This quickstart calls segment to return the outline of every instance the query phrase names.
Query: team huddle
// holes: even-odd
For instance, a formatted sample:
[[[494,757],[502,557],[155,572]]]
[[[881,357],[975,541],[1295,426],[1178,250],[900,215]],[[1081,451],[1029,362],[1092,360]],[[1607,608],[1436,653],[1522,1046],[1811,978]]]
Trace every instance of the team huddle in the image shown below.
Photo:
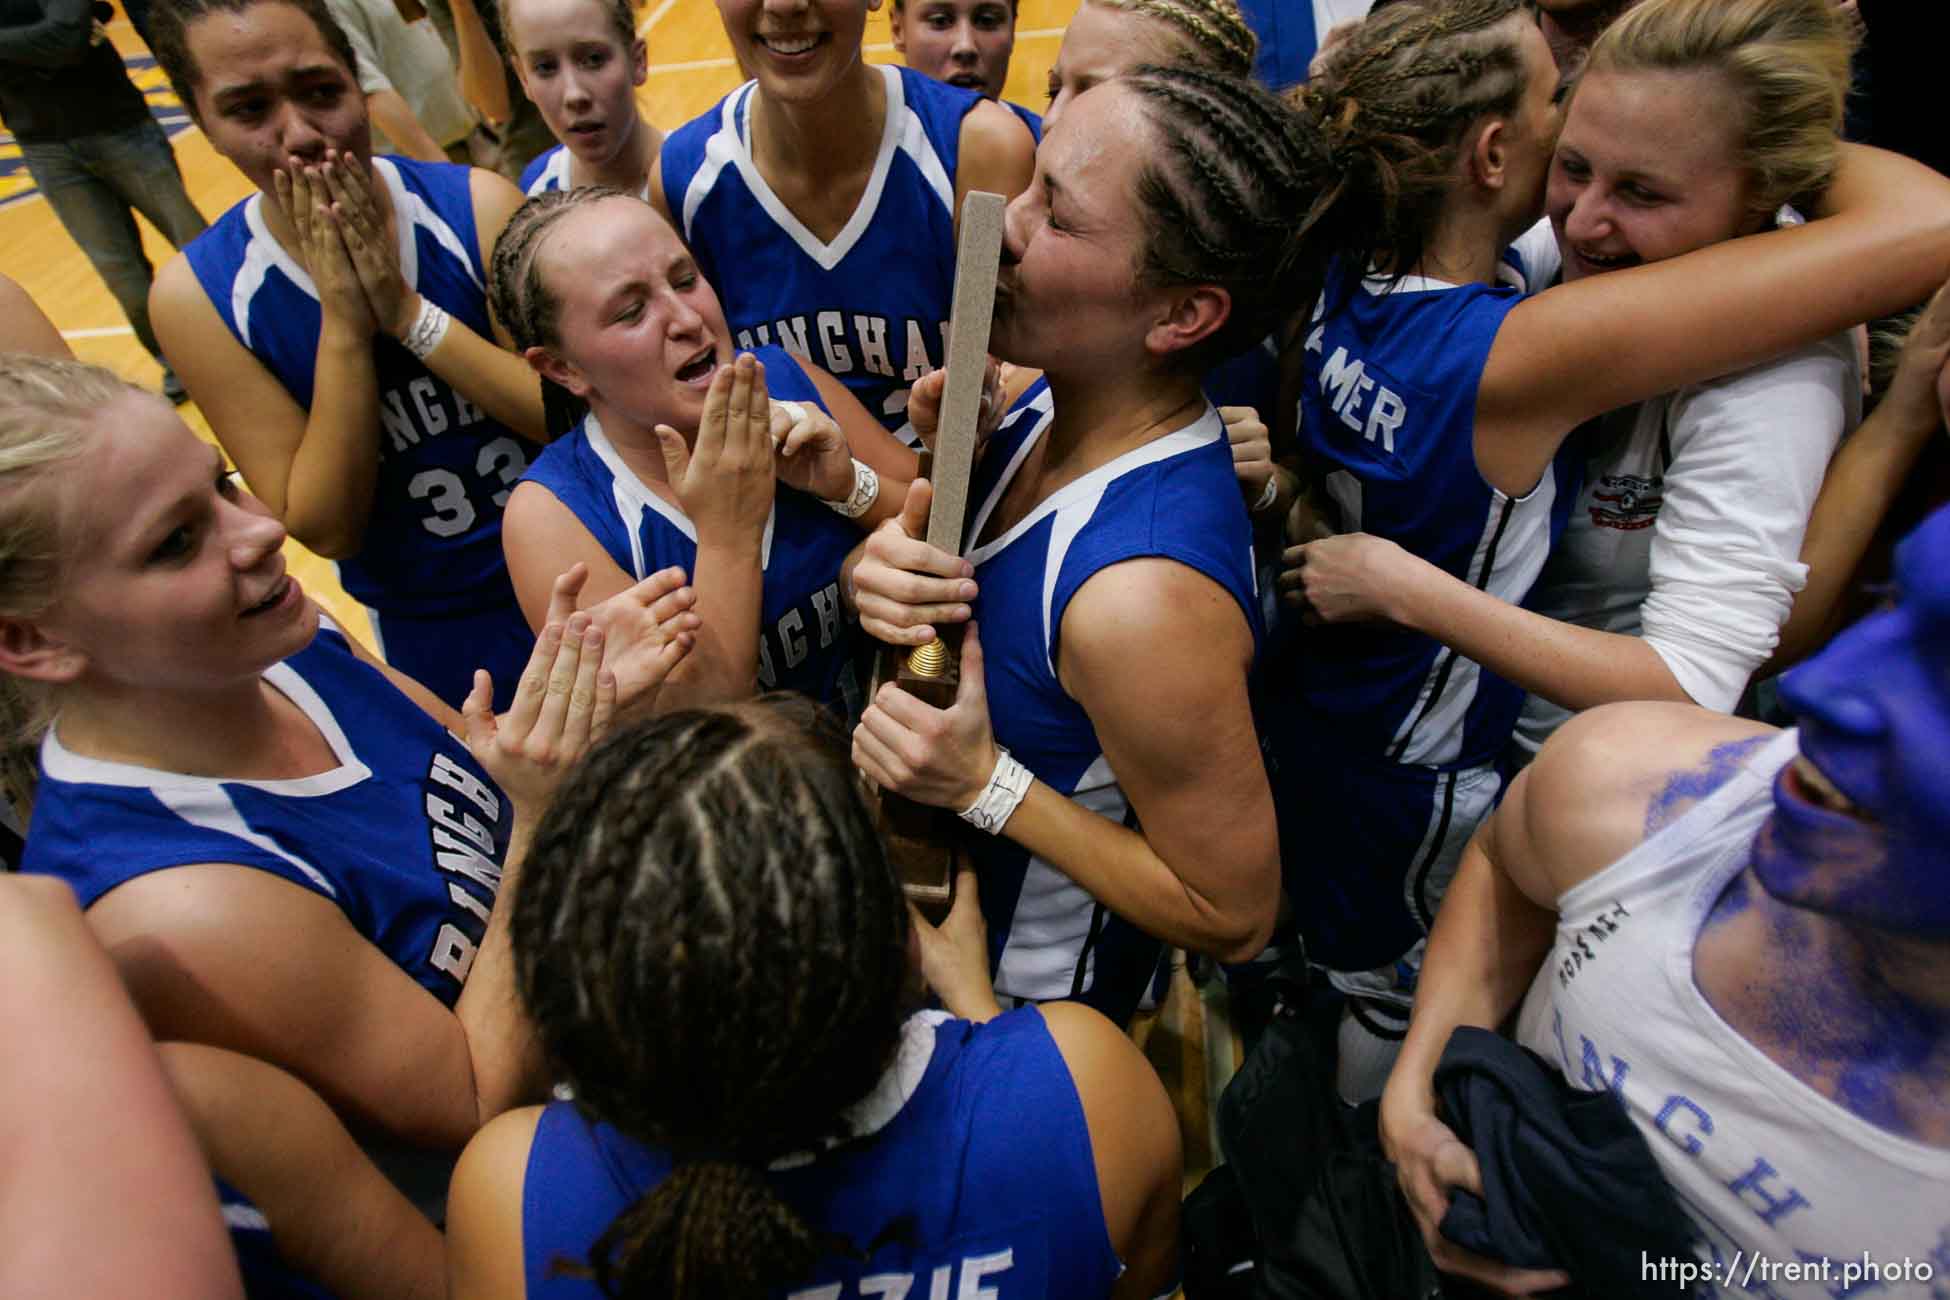
[[[627,0],[504,0],[500,51],[558,142],[521,176],[375,153],[352,45],[321,0],[156,0],[149,41],[208,141],[256,186],[156,276],[153,332],[221,447],[200,441],[162,399],[73,359],[29,304],[0,324],[0,669],[39,752],[20,876],[0,880],[0,937],[20,1050],[52,1062],[6,1093],[44,1143],[81,1130],[98,1091],[127,1133],[89,1150],[146,1207],[115,1227],[77,1225],[95,1162],[46,1147],[49,1193],[0,1217],[8,1243],[106,1233],[70,1292],[353,1296],[1165,1296],[1180,1284],[1180,1117],[1127,1030],[1181,949],[1245,991],[1293,975],[1334,1007],[1333,1104],[1378,1101],[1378,1138],[1436,1266],[1508,1294],[1643,1283],[1463,1249],[1440,1228],[1453,1197],[1489,1182],[1437,1098],[1437,1067],[1457,1028],[1504,1029],[1577,1089],[1616,1098],[1692,1226],[1700,1258],[1931,1260],[1875,1294],[1950,1295],[1950,514],[1903,515],[1897,496],[1950,408],[1950,179],[1840,136],[1853,34],[1833,0],[1642,0],[1580,30],[1521,0],[1388,0],[1323,36],[1307,80],[1275,92],[1251,77],[1257,42],[1233,0],[1082,0],[1037,114],[1000,101],[1011,3],[895,0],[906,68],[862,60],[868,0],[718,0],[746,84],[666,134],[637,105],[648,57]],[[961,546],[926,541],[964,197],[1009,198]],[[872,791],[954,813],[968,861],[942,918],[911,909],[890,866]],[[959,686],[939,708],[870,675],[877,652],[959,638]],[[337,627],[285,569],[287,538],[335,561],[375,643]],[[1861,328],[1927,303],[1871,384]],[[1718,1274],[1719,1293],[1826,1296],[1827,1286]],[[1861,613],[1858,581],[1899,533],[1884,602]],[[31,1010],[49,987],[88,1007],[70,1022]]]

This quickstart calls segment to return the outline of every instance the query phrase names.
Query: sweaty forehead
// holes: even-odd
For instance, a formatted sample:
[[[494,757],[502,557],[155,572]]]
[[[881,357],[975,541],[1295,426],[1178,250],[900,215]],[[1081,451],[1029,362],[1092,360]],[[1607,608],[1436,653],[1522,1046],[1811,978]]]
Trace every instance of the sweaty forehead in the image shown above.
[[[242,10],[211,10],[188,26],[186,40],[206,83],[214,89],[226,81],[262,80],[265,76],[288,76],[321,68],[339,70],[342,65],[323,35],[307,14],[291,5],[273,2],[253,4]]]
[[[584,286],[596,293],[606,292],[609,286],[652,269],[660,273],[685,252],[671,228],[647,204],[631,196],[618,195],[584,203],[558,220],[553,229],[545,234],[536,255],[552,290],[560,296]]]
[[[1122,175],[1120,164],[1141,156],[1153,146],[1150,122],[1136,95],[1117,81],[1105,81],[1083,93],[1046,137],[1041,156],[1046,174],[1066,192],[1095,209],[1109,206],[1117,200],[1104,189]]]
[[[1143,64],[1169,62],[1185,53],[1185,43],[1173,27],[1163,20],[1106,5],[1086,2],[1080,6],[1064,34],[1058,61],[1073,75],[1105,79],[1128,72]]]

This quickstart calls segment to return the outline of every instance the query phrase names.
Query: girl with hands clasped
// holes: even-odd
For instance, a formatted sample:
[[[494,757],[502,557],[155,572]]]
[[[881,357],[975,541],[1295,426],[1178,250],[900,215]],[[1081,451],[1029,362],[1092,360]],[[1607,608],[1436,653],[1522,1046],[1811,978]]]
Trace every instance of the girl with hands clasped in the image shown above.
[[[1141,1300],[1167,1292],[1174,1282],[1181,1155],[1165,1091],[1133,1044],[1103,1017],[1077,1005],[1000,1011],[986,975],[986,950],[972,874],[938,932],[912,916],[831,723],[799,697],[772,696],[718,708],[631,715],[568,780],[539,830],[512,916],[517,992],[555,1075],[573,1088],[576,1100],[510,1112],[482,1129],[456,1169],[448,1220],[449,1294],[479,1300],[657,1296],[677,1300],[798,1294],[956,1294]],[[948,1010],[922,1011],[924,976]]]
[[[452,1152],[494,1112],[535,1093],[543,1081],[508,999],[502,882],[518,869],[528,826],[560,773],[615,707],[616,675],[598,666],[605,632],[574,609],[584,570],[563,574],[509,714],[492,717],[490,676],[478,673],[463,718],[411,680],[371,661],[319,612],[283,567],[284,528],[161,401],[92,366],[16,356],[0,360],[0,573],[0,663],[54,718],[40,746],[43,775],[22,868],[67,880],[155,1036],[225,1048],[288,1070],[383,1151],[412,1146]],[[642,670],[650,687],[684,657],[693,620],[677,574],[658,573],[639,592],[640,608],[664,633]]]
[[[375,634],[388,661],[457,706],[478,663],[490,665],[506,706],[531,642],[508,581],[498,538],[502,509],[544,428],[539,386],[518,359],[499,346],[486,304],[484,263],[521,193],[497,175],[464,167],[371,156],[366,111],[346,36],[318,0],[190,1],[158,8],[152,43],[173,86],[215,148],[239,167],[259,190],[223,216],[158,275],[150,306],[158,338],[234,463],[298,541],[339,564],[346,591],[372,609]]]
[[[833,377],[775,347],[735,357],[715,295],[670,225],[648,206],[615,190],[589,188],[540,194],[516,213],[493,264],[495,306],[536,371],[589,404],[590,415],[543,453],[509,500],[506,539],[508,564],[525,609],[539,621],[553,572],[569,556],[586,562],[592,575],[582,601],[605,624],[610,597],[659,567],[675,566],[691,574],[700,621],[697,650],[674,675],[672,700],[730,700],[772,687],[798,690],[850,710],[852,618],[842,599],[841,571],[867,528],[897,510],[915,462]]]

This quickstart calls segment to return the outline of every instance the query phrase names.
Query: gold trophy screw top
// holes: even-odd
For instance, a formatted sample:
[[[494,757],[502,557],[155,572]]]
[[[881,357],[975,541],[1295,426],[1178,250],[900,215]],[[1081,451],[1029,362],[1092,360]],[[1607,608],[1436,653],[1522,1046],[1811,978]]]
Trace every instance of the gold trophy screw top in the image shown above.
[[[936,678],[945,675],[948,652],[944,642],[937,638],[926,645],[911,652],[908,659],[908,670],[917,677]]]

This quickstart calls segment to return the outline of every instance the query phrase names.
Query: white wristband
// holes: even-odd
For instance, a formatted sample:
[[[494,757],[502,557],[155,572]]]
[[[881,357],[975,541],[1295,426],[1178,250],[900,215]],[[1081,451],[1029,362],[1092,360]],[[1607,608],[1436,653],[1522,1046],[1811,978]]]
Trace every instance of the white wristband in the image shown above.
[[[425,361],[444,338],[452,322],[452,315],[422,295],[419,311],[414,323],[400,340],[403,347],[421,361]]]
[[[1250,509],[1250,514],[1260,514],[1270,508],[1277,500],[1279,493],[1278,474],[1276,470],[1269,478],[1260,496]]]
[[[1033,780],[1033,775],[1003,747],[998,745],[996,765],[983,790],[972,805],[958,814],[965,821],[988,834],[998,834],[1025,797]]]
[[[880,488],[879,477],[873,468],[857,459],[853,460],[854,482],[851,493],[841,500],[823,500],[824,504],[845,518],[856,519],[865,514],[877,500]]]

